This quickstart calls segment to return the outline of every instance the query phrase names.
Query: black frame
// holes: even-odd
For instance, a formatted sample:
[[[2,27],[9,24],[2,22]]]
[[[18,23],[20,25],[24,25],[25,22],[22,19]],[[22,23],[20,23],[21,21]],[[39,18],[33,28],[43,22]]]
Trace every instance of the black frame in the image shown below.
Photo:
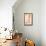
[[[33,14],[31,13],[24,13],[24,26],[32,26],[33,24]],[[31,17],[31,19],[30,17],[31,21],[31,23],[27,24],[25,22],[25,16],[27,15]],[[30,21],[30,20],[29,20],[29,21]]]

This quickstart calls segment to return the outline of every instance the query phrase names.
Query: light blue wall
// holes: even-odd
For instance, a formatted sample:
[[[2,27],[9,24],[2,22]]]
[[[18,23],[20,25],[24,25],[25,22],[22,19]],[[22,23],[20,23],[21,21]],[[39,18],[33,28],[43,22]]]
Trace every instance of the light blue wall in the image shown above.
[[[46,0],[42,0],[41,3],[41,16],[39,16],[39,18],[40,20],[39,19],[40,24],[41,36],[41,38],[42,46],[46,46]]]
[[[13,10],[15,11],[14,14],[15,18],[14,16],[15,20],[15,28],[19,31],[17,32],[22,32],[23,33],[23,37],[29,39],[33,40],[35,42],[36,46],[41,46],[41,37],[39,36],[41,36],[39,28],[39,20],[38,16],[42,15],[40,14],[41,8],[41,4],[40,0],[23,0],[23,2],[15,9]],[[31,26],[24,26],[24,13],[33,13],[33,25]]]

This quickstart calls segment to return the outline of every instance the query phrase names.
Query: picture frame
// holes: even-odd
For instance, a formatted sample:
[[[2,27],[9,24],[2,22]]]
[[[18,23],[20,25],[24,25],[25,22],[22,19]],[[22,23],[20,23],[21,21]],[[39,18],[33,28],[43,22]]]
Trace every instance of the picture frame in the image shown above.
[[[31,13],[24,13],[24,26],[32,26],[33,24],[33,14]]]

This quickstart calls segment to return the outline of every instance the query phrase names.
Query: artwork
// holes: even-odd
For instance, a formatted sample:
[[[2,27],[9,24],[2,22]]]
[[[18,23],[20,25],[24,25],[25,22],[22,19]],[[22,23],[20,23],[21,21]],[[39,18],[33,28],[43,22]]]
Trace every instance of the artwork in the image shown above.
[[[31,13],[24,13],[24,25],[27,26],[32,26],[33,24],[33,14]]]

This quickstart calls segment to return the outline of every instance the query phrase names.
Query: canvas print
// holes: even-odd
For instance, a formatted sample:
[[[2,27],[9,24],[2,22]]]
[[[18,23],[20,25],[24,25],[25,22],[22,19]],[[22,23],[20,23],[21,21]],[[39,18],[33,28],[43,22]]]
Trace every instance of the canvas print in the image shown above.
[[[33,23],[33,14],[31,13],[24,13],[24,25],[27,26],[31,26]]]

